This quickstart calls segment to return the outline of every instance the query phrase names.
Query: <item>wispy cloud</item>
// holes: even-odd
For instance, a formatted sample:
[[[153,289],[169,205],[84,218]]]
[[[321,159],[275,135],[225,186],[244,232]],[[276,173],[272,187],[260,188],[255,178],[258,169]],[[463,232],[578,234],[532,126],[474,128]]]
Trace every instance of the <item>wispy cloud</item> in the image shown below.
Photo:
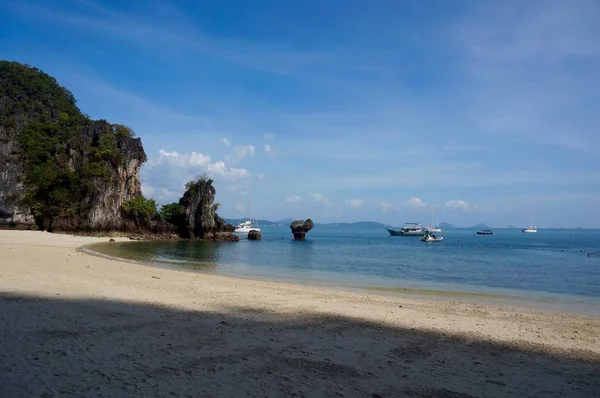
[[[412,197],[406,201],[406,205],[415,208],[423,208],[427,206],[427,204],[423,202],[423,200],[417,197]]]
[[[600,143],[598,135],[592,133],[600,120],[600,115],[591,115],[581,104],[598,99],[596,87],[600,82],[600,77],[584,65],[598,65],[600,58],[600,27],[597,23],[600,13],[598,2],[585,0],[568,3],[559,1],[527,2],[509,1],[497,3],[480,3],[475,12],[467,16],[454,31],[454,36],[464,51],[466,70],[469,79],[464,98],[474,121],[482,132],[516,140],[548,145],[555,145],[574,150],[586,152]],[[581,122],[583,114],[587,115],[585,124]]]
[[[236,156],[238,159],[242,159],[246,157],[247,156],[254,156],[256,149],[257,148],[253,145],[249,144],[250,145],[245,145],[235,146],[234,148],[234,152]]]
[[[484,206],[474,205],[467,202],[463,200],[449,200],[445,202],[443,207],[453,210],[468,211],[490,211],[494,209],[488,206]]]
[[[345,203],[351,207],[356,209],[361,207],[365,204],[364,200],[356,199],[349,199],[351,200],[346,200]]]
[[[268,153],[271,153],[272,152],[272,148],[271,145],[267,144],[265,144],[264,147],[264,151]]]
[[[228,138],[224,137],[220,139],[220,141],[223,145],[227,147],[231,147],[232,145],[231,141]]]
[[[328,206],[332,206],[333,204],[330,200],[320,193],[310,193],[308,196],[311,201],[322,204]]]
[[[286,197],[285,196],[284,201],[287,203],[300,203],[302,200],[301,196],[297,195],[294,195]]]
[[[275,137],[275,135],[271,133],[266,133],[262,135],[265,140],[273,140]]]
[[[336,62],[337,54],[330,52],[291,51],[274,45],[240,39],[235,40],[211,35],[197,28],[196,23],[188,18],[185,13],[174,6],[155,2],[144,2],[143,6],[135,7],[135,13],[114,10],[91,1],[70,3],[76,6],[65,10],[30,1],[8,3],[12,11],[26,17],[83,30],[87,33],[95,33],[119,39],[129,40],[145,46],[149,50],[164,52],[175,51],[182,53],[195,53],[218,58],[248,68],[284,75],[300,75],[306,70],[315,71],[317,66]]]

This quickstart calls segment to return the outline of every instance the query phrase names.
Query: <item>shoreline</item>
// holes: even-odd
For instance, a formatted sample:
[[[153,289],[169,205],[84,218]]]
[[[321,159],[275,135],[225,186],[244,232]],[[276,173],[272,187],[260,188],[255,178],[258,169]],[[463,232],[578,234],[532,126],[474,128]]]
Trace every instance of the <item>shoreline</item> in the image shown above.
[[[147,262],[124,257],[120,257],[94,250],[94,246],[110,244],[105,241],[83,245],[77,250],[92,256],[96,256],[110,260],[126,262],[148,267],[179,271],[259,282],[281,283],[285,285],[313,287],[366,294],[375,294],[392,297],[407,297],[426,300],[462,302],[498,306],[511,306],[542,311],[548,313],[569,313],[600,318],[600,298],[536,291],[521,291],[509,289],[489,288],[490,292],[459,290],[444,289],[443,283],[436,286],[411,287],[347,283],[343,284],[333,284],[328,280],[306,279],[268,275],[248,275],[232,272],[212,272],[208,270],[181,267],[174,263],[164,262]],[[136,241],[121,240],[121,242],[136,244]],[[473,286],[479,288],[485,288],[480,286]]]
[[[336,391],[345,396],[396,396],[415,392],[415,396],[426,396],[432,391],[480,396],[538,395],[591,396],[600,389],[600,376],[595,373],[600,363],[600,318],[561,311],[549,313],[523,306],[414,298],[247,279],[155,267],[92,256],[79,251],[78,247],[107,239],[21,231],[0,231],[0,250],[4,253],[0,266],[0,327],[0,361],[10,370],[0,377],[1,390],[13,395],[39,395],[43,393],[90,395],[92,388],[104,388],[105,393],[155,395],[178,393],[214,395],[290,395],[333,395]]]

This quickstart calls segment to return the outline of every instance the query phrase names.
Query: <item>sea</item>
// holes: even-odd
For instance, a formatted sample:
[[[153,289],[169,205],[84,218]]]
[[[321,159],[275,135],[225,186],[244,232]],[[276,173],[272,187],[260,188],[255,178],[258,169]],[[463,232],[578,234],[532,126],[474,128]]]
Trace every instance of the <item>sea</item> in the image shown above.
[[[600,315],[600,255],[587,255],[600,251],[600,230],[578,229],[539,229],[538,233],[526,234],[517,229],[494,229],[494,235],[477,235],[474,229],[449,229],[443,231],[444,241],[424,243],[418,237],[393,237],[383,228],[354,228],[316,227],[308,233],[306,241],[294,241],[289,226],[283,225],[261,226],[262,241],[218,242],[173,241],[165,242],[147,241],[103,243],[87,246],[84,250],[100,255],[119,258],[152,266],[174,268],[190,271],[246,278],[279,281],[344,289],[368,291],[379,294],[402,295],[412,294],[418,296],[453,298],[462,300],[493,301],[535,305],[552,309],[577,311]]]

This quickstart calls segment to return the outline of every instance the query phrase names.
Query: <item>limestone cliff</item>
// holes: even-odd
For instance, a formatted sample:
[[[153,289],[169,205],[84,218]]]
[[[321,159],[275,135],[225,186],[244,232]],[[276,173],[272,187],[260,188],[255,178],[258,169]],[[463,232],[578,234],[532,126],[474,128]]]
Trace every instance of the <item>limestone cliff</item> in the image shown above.
[[[35,228],[70,231],[101,231],[118,230],[124,227],[121,211],[123,201],[141,195],[139,171],[146,158],[140,139],[133,136],[133,132],[125,126],[111,124],[104,120],[92,121],[78,109],[73,95],[57,83],[55,79],[37,69],[14,62],[0,61],[0,224],[24,228]]]
[[[179,227],[179,233],[182,238],[193,239],[218,240],[229,240],[236,241],[240,239],[236,236],[231,234],[231,226],[226,224],[217,214],[218,204],[214,202],[216,191],[213,185],[213,180],[205,176],[202,176],[186,184],[186,190],[179,202],[183,212],[183,217],[181,225]]]

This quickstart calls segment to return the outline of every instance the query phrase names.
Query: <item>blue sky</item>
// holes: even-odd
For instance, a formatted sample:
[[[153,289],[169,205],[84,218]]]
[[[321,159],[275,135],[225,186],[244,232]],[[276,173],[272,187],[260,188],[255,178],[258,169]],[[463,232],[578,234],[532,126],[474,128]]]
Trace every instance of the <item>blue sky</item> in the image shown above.
[[[251,193],[253,215],[268,219],[309,217],[322,222],[373,220],[395,225],[411,221],[427,223],[431,203],[439,220],[464,225],[484,222],[492,226],[527,225],[531,213],[538,226],[600,227],[600,23],[600,3],[594,0],[477,2],[473,1],[200,1],[0,0],[0,58],[32,64],[52,75],[73,92],[81,109],[92,117],[129,125],[141,137],[149,159],[142,172],[143,191],[164,204],[180,197],[185,181],[205,172],[214,177],[223,217],[245,217]]]

